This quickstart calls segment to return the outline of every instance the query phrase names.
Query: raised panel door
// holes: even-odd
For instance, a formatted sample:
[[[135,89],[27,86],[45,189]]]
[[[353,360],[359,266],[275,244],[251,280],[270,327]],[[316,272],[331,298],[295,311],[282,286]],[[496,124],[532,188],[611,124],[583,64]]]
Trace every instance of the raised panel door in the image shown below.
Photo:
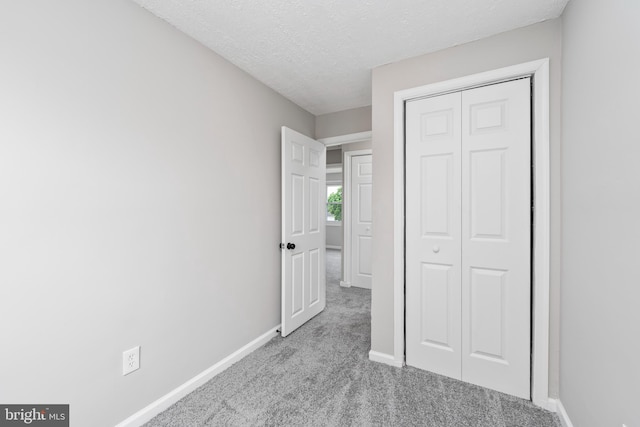
[[[530,386],[531,196],[530,79],[526,78],[475,89],[407,102],[405,127],[406,215],[405,258],[406,280],[406,364],[528,399]]]
[[[406,108],[406,344],[406,361],[409,365],[459,379],[461,375],[460,283],[461,253],[460,214],[460,145],[460,92],[447,95],[408,102]]]
[[[290,129],[282,127],[282,242],[284,246],[282,250],[281,328],[282,336],[286,336],[322,311],[326,304],[325,259],[325,228],[324,213],[326,206],[326,186],[325,145]]]
[[[372,226],[372,154],[351,156],[351,187],[350,191],[351,199],[351,223],[352,237],[351,284],[353,286],[371,289],[372,277]]]
[[[462,380],[525,398],[530,397],[530,374],[531,208],[530,80],[526,78],[462,92],[462,371]]]

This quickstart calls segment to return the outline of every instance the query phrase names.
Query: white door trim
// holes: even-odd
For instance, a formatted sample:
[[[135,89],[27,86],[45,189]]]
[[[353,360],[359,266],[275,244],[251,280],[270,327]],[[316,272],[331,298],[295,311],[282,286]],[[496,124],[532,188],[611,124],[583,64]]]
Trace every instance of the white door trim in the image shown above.
[[[549,317],[550,239],[550,201],[549,112],[549,58],[543,59],[455,79],[395,92],[394,97],[394,283],[394,361],[396,366],[403,364],[405,343],[404,322],[405,309],[404,302],[404,289],[405,203],[404,162],[405,130],[404,126],[405,104],[408,100],[456,91],[520,77],[531,76],[533,83],[533,105],[532,140],[534,169],[533,186],[535,205],[533,245],[532,251],[533,257],[533,304],[532,311],[533,317],[531,397],[534,403],[539,406],[546,406],[548,401]]]
[[[329,147],[347,144],[359,142],[363,142],[368,141],[372,139],[372,131],[364,131],[366,132],[361,132],[331,137],[316,139],[320,142],[324,143],[326,147]]]
[[[343,230],[343,279],[340,286],[350,287],[352,280],[351,261],[352,255],[351,240],[352,236],[351,217],[351,196],[350,192],[351,186],[351,159],[355,156],[372,154],[372,149],[361,149],[363,150],[347,151],[343,152],[343,214],[342,218]]]

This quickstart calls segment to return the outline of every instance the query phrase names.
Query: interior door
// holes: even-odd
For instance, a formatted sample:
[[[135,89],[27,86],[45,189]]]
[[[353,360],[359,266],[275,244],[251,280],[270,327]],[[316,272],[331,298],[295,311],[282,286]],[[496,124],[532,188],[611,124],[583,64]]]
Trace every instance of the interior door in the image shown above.
[[[352,255],[351,259],[352,265],[352,286],[371,289],[372,277],[372,155],[351,156],[351,187],[350,191],[351,205]]]
[[[406,357],[408,364],[520,397],[530,398],[530,347],[531,237],[530,79],[526,78],[445,95],[408,102],[406,108]]]
[[[326,304],[325,258],[326,160],[325,145],[284,126],[282,126],[282,194],[282,273],[281,332],[283,337],[288,335],[323,310]]]
[[[453,93],[447,95],[408,102],[406,108],[406,353],[406,364],[454,378],[461,379],[461,286],[461,129],[460,125],[461,93]]]

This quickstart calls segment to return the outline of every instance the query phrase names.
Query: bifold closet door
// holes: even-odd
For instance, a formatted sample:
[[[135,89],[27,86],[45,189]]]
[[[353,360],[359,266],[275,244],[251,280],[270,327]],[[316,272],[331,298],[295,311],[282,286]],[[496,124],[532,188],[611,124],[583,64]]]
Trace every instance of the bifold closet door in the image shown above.
[[[530,398],[530,235],[531,231],[530,82],[528,78],[406,103],[406,356],[407,364],[521,397]]]

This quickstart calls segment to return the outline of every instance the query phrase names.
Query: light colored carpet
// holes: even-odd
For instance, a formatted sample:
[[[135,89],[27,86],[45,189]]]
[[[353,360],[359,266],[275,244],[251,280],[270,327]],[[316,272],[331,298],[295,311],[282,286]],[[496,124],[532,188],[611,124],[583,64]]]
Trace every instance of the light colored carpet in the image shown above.
[[[485,427],[560,427],[559,421],[554,414],[538,408],[530,402],[410,367],[396,368],[369,361],[370,337],[370,290],[339,287],[340,251],[327,250],[328,275],[326,310],[286,338],[277,337],[184,398],[149,422],[147,426],[355,426],[382,425],[386,426]]]

